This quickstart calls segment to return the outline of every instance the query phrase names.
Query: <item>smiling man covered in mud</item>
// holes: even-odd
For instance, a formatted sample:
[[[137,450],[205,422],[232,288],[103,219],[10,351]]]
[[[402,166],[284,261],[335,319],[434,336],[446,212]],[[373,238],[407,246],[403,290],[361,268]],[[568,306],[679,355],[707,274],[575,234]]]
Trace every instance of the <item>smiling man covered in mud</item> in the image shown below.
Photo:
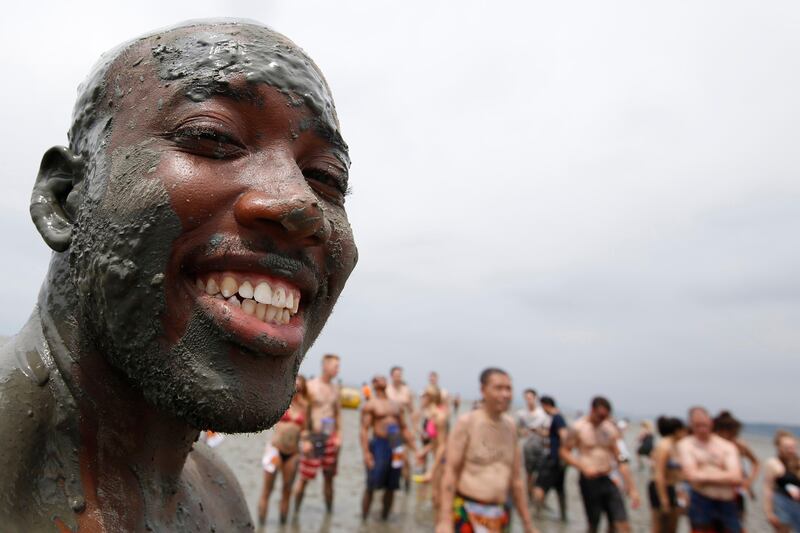
[[[200,429],[246,433],[271,427],[289,404],[299,364],[327,319],[358,257],[344,207],[349,160],[328,86],[317,66],[292,41],[254,22],[202,21],[187,23],[134,40],[106,54],[80,90],[67,146],[46,151],[32,192],[31,215],[45,242],[54,252],[36,307],[23,329],[0,353],[0,453],[3,475],[0,479],[0,523],[5,531],[117,531],[252,530],[242,492],[230,471],[196,440]]]

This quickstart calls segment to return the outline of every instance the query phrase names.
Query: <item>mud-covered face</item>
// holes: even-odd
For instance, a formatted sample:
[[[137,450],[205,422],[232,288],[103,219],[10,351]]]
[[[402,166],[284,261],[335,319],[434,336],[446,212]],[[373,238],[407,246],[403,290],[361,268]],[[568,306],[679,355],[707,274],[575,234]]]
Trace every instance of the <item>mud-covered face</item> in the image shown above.
[[[357,254],[344,206],[349,161],[346,146],[341,140],[329,90],[315,66],[286,39],[263,28],[234,27],[174,32],[139,44],[119,58],[107,81],[114,86],[109,104],[115,108],[103,164],[96,164],[88,202],[80,214],[71,254],[73,276],[80,289],[82,309],[107,357],[154,403],[188,420],[197,427],[228,431],[256,431],[272,425],[290,402],[300,361],[321,330],[356,261]]]

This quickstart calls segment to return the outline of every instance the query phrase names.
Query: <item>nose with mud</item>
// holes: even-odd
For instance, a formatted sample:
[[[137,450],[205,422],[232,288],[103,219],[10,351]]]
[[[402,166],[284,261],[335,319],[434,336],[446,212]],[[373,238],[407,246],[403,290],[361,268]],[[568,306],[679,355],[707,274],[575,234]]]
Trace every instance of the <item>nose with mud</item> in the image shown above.
[[[249,191],[241,196],[237,201],[234,207],[234,212],[237,222],[244,226],[260,231],[271,232],[277,237],[281,237],[294,241],[306,241],[307,245],[321,245],[326,243],[330,237],[330,227],[316,198],[299,195],[286,199],[278,199],[257,191]]]

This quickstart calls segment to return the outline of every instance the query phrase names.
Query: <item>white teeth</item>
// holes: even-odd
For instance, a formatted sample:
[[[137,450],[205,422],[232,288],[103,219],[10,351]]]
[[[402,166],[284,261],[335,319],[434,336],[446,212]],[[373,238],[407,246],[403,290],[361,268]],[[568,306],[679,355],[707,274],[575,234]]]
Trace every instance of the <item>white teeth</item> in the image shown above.
[[[226,299],[222,296],[222,294],[218,292],[213,296],[215,299],[224,300]]]
[[[200,278],[197,278],[196,281],[196,287],[200,290],[204,291],[205,289],[205,285]]]
[[[257,302],[264,304],[272,304],[272,292],[269,284],[265,282],[261,282],[256,286],[254,293],[254,297]]]
[[[272,305],[281,308],[285,306],[286,300],[286,296],[285,291],[283,287],[278,287],[273,294]]]
[[[269,305],[266,310],[265,317],[265,321],[266,321],[270,322],[275,321],[276,315],[279,311],[278,308],[271,305]]]
[[[258,319],[263,321],[265,319],[266,311],[268,306],[267,305],[262,303],[258,303],[256,307],[256,316]]]
[[[237,293],[239,287],[236,281],[233,277],[226,276],[222,281],[220,289],[224,297],[228,298]]]
[[[209,278],[209,279],[205,288],[206,293],[213,296],[214,295],[218,293],[219,293],[219,288],[214,278]]]
[[[290,320],[290,316],[289,311],[288,309],[283,309],[282,314],[282,323],[284,324],[288,324]]]
[[[294,299],[293,304],[291,308],[291,314],[296,314],[298,311],[300,299],[300,294],[298,293]]]
[[[241,303],[239,301],[235,296],[232,296],[226,300],[227,303],[236,307],[241,307]]]
[[[238,292],[241,297],[245,299],[252,299],[254,295],[254,289],[252,285],[249,281],[245,281],[239,288]]]
[[[245,299],[241,305],[244,312],[249,315],[255,315],[257,305],[255,301],[251,299]]]

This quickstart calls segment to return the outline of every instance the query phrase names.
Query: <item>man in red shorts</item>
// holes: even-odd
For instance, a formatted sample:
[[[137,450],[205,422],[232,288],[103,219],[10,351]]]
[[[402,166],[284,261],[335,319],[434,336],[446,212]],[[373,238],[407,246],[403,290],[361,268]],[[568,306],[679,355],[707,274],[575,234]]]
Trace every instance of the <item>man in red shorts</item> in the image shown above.
[[[324,488],[324,495],[327,512],[332,512],[333,502],[333,479],[337,471],[338,455],[341,443],[340,426],[340,391],[334,380],[339,373],[340,360],[337,355],[327,354],[322,358],[322,373],[320,377],[309,380],[307,384],[310,401],[311,432],[303,437],[303,442],[300,466],[300,476],[295,495],[295,513],[299,512],[307,482],[315,479],[320,466],[323,470]]]

